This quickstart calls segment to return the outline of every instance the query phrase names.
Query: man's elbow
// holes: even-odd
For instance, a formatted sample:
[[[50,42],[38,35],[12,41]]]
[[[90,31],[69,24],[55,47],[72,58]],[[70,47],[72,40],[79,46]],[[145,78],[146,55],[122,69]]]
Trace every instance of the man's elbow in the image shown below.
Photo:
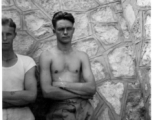
[[[49,98],[50,94],[50,91],[46,89],[43,89],[42,92],[44,98]]]
[[[92,92],[93,96],[96,92],[96,87],[93,87]]]
[[[96,92],[96,84],[95,84],[91,86],[91,93],[93,96]]]
[[[42,93],[44,98],[48,98],[48,92],[44,91],[46,92],[42,91],[44,92]]]
[[[29,102],[35,102],[37,95],[37,94],[38,93],[34,92],[30,94],[29,98]]]

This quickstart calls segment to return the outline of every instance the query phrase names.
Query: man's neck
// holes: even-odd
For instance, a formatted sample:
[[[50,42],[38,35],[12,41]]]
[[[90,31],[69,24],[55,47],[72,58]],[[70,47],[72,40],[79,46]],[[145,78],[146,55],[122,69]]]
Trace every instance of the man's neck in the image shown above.
[[[69,52],[73,51],[71,44],[72,43],[68,44],[59,44],[58,42],[57,47],[58,49],[64,53],[71,53]]]
[[[9,61],[15,58],[16,58],[16,53],[15,55],[14,51],[4,51],[3,49],[2,54],[2,60],[5,61]]]

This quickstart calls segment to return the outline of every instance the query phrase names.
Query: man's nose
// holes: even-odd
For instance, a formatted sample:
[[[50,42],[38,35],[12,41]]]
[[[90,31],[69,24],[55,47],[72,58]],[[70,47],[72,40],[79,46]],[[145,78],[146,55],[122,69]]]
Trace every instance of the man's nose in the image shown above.
[[[7,36],[4,34],[2,35],[3,39],[3,40],[7,40]]]
[[[64,28],[64,34],[67,34],[68,33],[66,28],[65,30]]]

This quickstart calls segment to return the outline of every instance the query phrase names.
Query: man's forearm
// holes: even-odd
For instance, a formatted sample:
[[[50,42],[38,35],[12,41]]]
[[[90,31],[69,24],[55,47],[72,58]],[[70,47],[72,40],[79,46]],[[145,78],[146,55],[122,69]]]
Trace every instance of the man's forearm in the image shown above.
[[[82,98],[87,98],[88,99],[93,97],[93,95],[91,94],[89,94],[85,92],[78,90],[76,90],[68,88],[64,87],[66,88],[63,88],[63,89],[78,95]]]
[[[44,91],[46,91],[45,93],[43,90],[43,93],[44,97],[49,98],[56,100],[63,100],[73,98],[77,98],[81,96],[70,91],[68,91],[64,89],[57,87],[51,86],[51,87]]]
[[[7,100],[3,101],[3,109],[12,108],[19,107],[23,107],[28,105],[29,103],[29,102],[21,100]]]
[[[4,101],[8,100],[6,101],[10,100],[14,101],[12,100],[16,101],[14,100],[18,101],[17,100],[21,101],[25,101],[30,102],[34,100],[35,100],[36,96],[36,92],[26,91],[27,90],[23,91],[13,91],[9,92],[7,91],[3,91],[3,101]]]
[[[6,102],[3,101],[2,108],[3,106],[3,109],[11,108],[16,107],[17,107],[17,106],[10,103]]]
[[[77,83],[63,82],[54,82],[53,85],[56,86],[60,87],[73,92],[80,95],[89,96],[93,95],[95,92],[95,85],[91,83],[87,82],[89,83]]]

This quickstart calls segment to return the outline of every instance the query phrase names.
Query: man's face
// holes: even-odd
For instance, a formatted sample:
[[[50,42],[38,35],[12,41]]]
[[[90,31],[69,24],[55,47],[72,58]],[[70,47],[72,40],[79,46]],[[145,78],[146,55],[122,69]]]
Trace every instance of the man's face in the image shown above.
[[[11,48],[13,43],[13,39],[14,39],[16,35],[15,31],[13,27],[9,27],[8,25],[4,25],[3,27],[2,25],[2,49],[5,50],[10,49]]]
[[[58,41],[65,44],[71,42],[72,37],[74,32],[74,28],[72,23],[70,21],[66,20],[59,20],[58,22],[57,20],[56,27],[54,30],[55,35],[56,33],[57,39]]]

